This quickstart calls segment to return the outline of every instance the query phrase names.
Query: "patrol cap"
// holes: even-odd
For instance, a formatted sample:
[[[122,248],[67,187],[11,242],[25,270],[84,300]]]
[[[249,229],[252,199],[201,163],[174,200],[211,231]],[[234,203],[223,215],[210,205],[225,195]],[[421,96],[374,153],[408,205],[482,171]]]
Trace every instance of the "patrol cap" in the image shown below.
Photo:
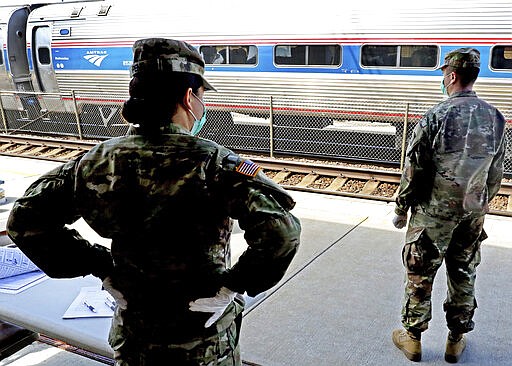
[[[449,66],[455,69],[468,68],[480,68],[480,53],[477,49],[466,47],[468,48],[461,48],[450,51],[445,57],[444,62],[438,69],[442,69],[445,67]]]
[[[131,77],[141,75],[145,73],[164,72],[183,72],[196,74],[202,77],[205,90],[217,90],[204,78],[204,61],[202,57],[194,47],[183,41],[161,38],[147,38],[138,40],[133,44],[133,62],[130,71]]]

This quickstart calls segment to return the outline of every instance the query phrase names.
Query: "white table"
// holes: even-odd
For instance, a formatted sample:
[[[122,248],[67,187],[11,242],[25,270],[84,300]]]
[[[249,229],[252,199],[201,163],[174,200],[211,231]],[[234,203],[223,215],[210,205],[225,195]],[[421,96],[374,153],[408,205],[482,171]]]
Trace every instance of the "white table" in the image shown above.
[[[41,333],[53,338],[61,340],[69,344],[113,359],[113,351],[107,341],[112,318],[94,318],[62,319],[63,314],[78,294],[82,286],[101,286],[101,281],[93,276],[70,279],[48,279],[18,294],[10,294],[0,293],[0,319],[10,322],[33,331]]]

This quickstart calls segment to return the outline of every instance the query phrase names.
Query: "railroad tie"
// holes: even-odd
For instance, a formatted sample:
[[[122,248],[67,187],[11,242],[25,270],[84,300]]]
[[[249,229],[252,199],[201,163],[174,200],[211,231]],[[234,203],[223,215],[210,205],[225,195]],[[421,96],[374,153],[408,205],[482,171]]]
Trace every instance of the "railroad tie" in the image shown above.
[[[64,155],[62,155],[62,159],[64,159],[69,160],[74,158],[79,155],[84,154],[84,151],[80,150],[71,150],[70,152]]]
[[[508,211],[512,211],[512,195],[509,195],[508,197],[507,206],[506,210]]]
[[[332,191],[336,191],[344,185],[348,179],[345,177],[340,176],[336,177],[326,189]]]
[[[281,170],[283,171],[279,171],[273,178],[273,181],[278,184],[287,178],[291,173],[290,171],[286,170]]]
[[[307,187],[311,184],[317,179],[319,175],[314,173],[311,173],[307,175],[297,184],[297,187]]]
[[[39,146],[37,147],[32,149],[27,151],[28,152],[23,152],[23,154],[40,154],[49,148],[46,146]]]
[[[380,181],[372,180],[370,180],[366,182],[360,193],[365,194],[372,194],[380,184]]]
[[[13,149],[7,152],[12,153],[21,153],[26,150],[32,148],[32,146],[23,144],[24,145],[19,145],[17,146]]]
[[[4,151],[5,152],[12,148],[13,147],[17,145],[15,144],[9,143],[11,144],[7,144],[0,146],[0,151]]]
[[[53,156],[58,155],[65,151],[65,149],[63,148],[57,148],[53,150],[51,150],[49,151],[44,154],[45,157],[49,157]]]

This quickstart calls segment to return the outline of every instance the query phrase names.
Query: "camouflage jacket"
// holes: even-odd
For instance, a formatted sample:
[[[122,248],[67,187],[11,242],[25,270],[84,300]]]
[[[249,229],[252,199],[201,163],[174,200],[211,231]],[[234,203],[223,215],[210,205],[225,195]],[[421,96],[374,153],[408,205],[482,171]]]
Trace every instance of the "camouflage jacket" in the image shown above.
[[[203,297],[211,297],[223,286],[240,293],[257,294],[272,287],[282,278],[298,248],[301,228],[298,220],[289,212],[296,204],[283,189],[266,177],[256,164],[211,141],[195,137],[172,124],[166,134],[152,140],[139,135],[119,137],[98,144],[82,157],[59,167],[36,180],[15,203],[8,221],[8,235],[35,263],[51,277],[72,277],[93,274],[101,278],[111,276],[114,287],[122,292],[132,312],[153,318],[154,322],[172,327],[187,324],[201,328],[210,314],[188,312],[188,302]],[[81,217],[100,235],[112,239],[111,251],[100,245],[93,245],[67,226]],[[231,267],[230,237],[232,229],[232,219],[237,219],[248,246],[235,265]]]
[[[443,218],[458,218],[483,215],[488,212],[488,204],[499,190],[503,173],[503,163],[505,151],[505,119],[498,110],[478,97],[474,91],[457,92],[429,110],[418,123],[408,144],[405,163],[396,200],[395,214],[405,214],[410,207],[429,216],[435,216]]]

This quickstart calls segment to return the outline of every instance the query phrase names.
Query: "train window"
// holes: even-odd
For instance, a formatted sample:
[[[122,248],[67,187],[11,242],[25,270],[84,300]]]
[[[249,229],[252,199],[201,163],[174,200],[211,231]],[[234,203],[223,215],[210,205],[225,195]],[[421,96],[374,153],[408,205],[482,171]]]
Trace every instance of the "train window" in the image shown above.
[[[507,45],[503,46],[495,46],[492,48],[491,59],[491,68],[498,70],[512,70],[512,45]]]
[[[400,67],[407,67],[430,68],[434,68],[437,63],[437,46],[411,45],[404,45],[400,47]]]
[[[363,66],[371,66],[375,67],[380,66],[387,66],[396,67],[397,63],[398,46],[378,45],[363,45],[361,51],[361,62]]]
[[[277,45],[274,50],[274,58],[276,65],[319,66],[339,66],[341,63],[341,46],[337,45]]]
[[[247,60],[247,55],[248,55],[247,51],[245,47],[229,47],[229,63],[232,64],[245,64]]]
[[[51,63],[50,52],[49,48],[45,47],[40,47],[37,49],[38,55],[38,59],[40,64],[44,65],[48,65]]]
[[[313,45],[308,47],[309,50],[308,55],[308,65],[319,65],[340,66],[341,48],[339,45]]]
[[[252,45],[249,46],[245,45],[216,45],[214,46],[201,46],[199,50],[205,60],[205,64],[213,65],[217,64],[254,65],[257,63],[258,53],[257,47]]]
[[[363,45],[361,51],[361,62],[362,66],[373,67],[402,67],[433,68],[436,66],[438,55],[438,50],[437,46],[431,45],[401,45],[397,46],[393,45]]]
[[[225,58],[220,56],[219,50],[219,46],[201,46],[199,50],[205,62],[205,64],[220,64],[225,63]]]

